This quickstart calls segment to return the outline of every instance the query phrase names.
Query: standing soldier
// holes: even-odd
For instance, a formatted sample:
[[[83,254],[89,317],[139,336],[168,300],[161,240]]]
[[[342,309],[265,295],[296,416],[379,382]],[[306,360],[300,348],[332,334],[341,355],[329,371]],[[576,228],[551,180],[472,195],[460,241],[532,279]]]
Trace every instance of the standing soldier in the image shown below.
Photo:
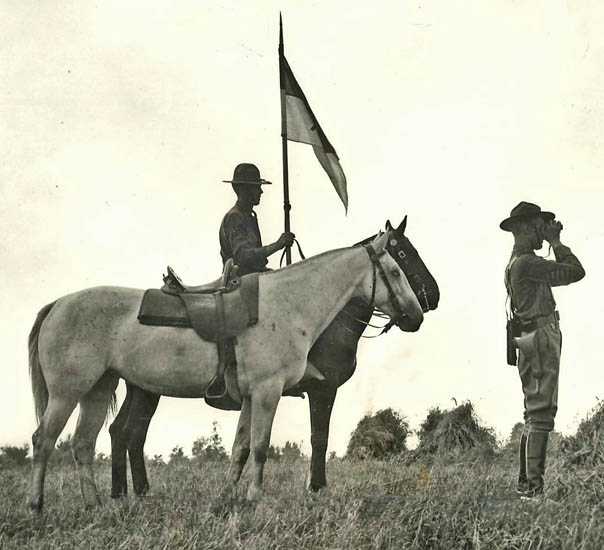
[[[278,240],[263,247],[256,214],[252,208],[259,204],[263,192],[260,185],[271,183],[261,178],[258,168],[253,164],[243,163],[236,166],[232,180],[223,180],[227,183],[231,183],[234,191],[237,195],[237,202],[226,214],[223,219],[219,230],[220,252],[224,264],[230,257],[239,268],[238,275],[243,275],[255,272],[265,271],[269,256],[282,249],[291,246],[295,238],[294,234],[290,232],[282,233]]]
[[[549,432],[553,430],[557,404],[561,335],[559,327],[559,318],[551,287],[566,285],[579,281],[585,274],[583,267],[571,250],[560,242],[561,223],[555,220],[554,213],[542,211],[540,207],[531,203],[521,202],[511,210],[511,215],[500,224],[500,228],[513,233],[514,243],[512,254],[505,273],[505,283],[511,305],[513,342],[518,350],[518,368],[524,395],[524,414],[525,426],[520,445],[520,465],[517,491],[522,497],[529,498],[542,494],[546,455]],[[555,260],[548,260],[536,255],[534,251],[542,248],[543,240],[547,241],[554,250]]]

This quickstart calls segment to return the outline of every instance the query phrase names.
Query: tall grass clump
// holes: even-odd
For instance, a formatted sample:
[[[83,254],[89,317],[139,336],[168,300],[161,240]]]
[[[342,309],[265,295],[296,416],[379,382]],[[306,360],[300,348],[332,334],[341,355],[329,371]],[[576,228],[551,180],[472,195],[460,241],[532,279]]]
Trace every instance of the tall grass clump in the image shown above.
[[[387,408],[365,416],[360,421],[351,435],[346,454],[346,458],[359,459],[365,459],[369,458],[382,459],[398,455],[407,449],[406,440],[410,432],[408,421],[404,416],[391,408]]]
[[[593,466],[604,464],[604,401],[599,401],[584,420],[580,423],[575,435],[566,437],[561,441],[561,448],[564,453],[566,461],[573,464],[577,464]]]
[[[494,429],[481,425],[470,400],[452,409],[444,411],[437,407],[429,410],[426,420],[422,424],[418,432],[419,442],[416,454],[420,456],[432,456],[441,457],[464,454],[470,451],[477,452],[481,455],[493,455],[497,444]]]

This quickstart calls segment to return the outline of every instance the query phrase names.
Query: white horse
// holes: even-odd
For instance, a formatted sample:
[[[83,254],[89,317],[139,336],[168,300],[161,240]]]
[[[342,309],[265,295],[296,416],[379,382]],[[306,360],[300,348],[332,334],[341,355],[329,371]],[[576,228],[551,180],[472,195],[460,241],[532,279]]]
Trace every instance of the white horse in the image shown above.
[[[144,290],[116,287],[98,287],[81,291],[61,298],[40,311],[30,334],[30,373],[39,426],[33,436],[33,469],[31,509],[39,512],[43,505],[44,478],[49,456],[67,420],[79,402],[80,408],[73,446],[84,502],[91,506],[97,504],[98,498],[92,467],[96,440],[120,377],[150,392],[177,397],[201,397],[215,374],[218,356],[215,344],[201,340],[192,329],[144,326],[136,320]],[[253,458],[253,479],[247,491],[248,499],[255,500],[261,495],[263,471],[275,412],[283,391],[297,384],[307,373],[307,356],[315,340],[351,298],[359,297],[385,312],[405,331],[416,331],[423,321],[422,309],[403,272],[386,250],[389,232],[377,236],[370,245],[330,251],[277,271],[262,273],[259,277],[259,322],[237,337],[237,375],[228,375],[226,382],[230,392],[239,392],[242,405],[229,471],[229,487],[238,481],[250,450]]]

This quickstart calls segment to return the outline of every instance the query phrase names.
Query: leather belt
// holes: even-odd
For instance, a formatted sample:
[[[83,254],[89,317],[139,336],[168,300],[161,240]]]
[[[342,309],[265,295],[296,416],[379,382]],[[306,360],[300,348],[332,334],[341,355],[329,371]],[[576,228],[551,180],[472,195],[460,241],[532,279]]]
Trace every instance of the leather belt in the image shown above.
[[[522,332],[532,332],[538,329],[546,326],[550,324],[556,323],[560,320],[560,316],[557,310],[550,314],[550,315],[534,318],[530,320],[521,322],[521,328]]]

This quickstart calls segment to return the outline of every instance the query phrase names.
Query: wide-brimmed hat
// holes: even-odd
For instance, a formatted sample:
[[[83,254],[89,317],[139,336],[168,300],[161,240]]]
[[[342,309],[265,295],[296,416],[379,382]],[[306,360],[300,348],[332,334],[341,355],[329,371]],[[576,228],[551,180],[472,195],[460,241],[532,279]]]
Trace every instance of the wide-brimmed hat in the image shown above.
[[[272,183],[261,178],[259,170],[254,164],[248,163],[241,163],[236,166],[234,170],[233,179],[231,180],[224,180],[222,181],[228,183],[257,185],[270,184]]]
[[[524,221],[536,217],[540,217],[547,221],[555,220],[555,214],[551,212],[543,211],[541,209],[538,205],[531,203],[522,201],[510,211],[510,216],[500,223],[500,228],[505,231],[511,231],[514,224],[519,221]]]

